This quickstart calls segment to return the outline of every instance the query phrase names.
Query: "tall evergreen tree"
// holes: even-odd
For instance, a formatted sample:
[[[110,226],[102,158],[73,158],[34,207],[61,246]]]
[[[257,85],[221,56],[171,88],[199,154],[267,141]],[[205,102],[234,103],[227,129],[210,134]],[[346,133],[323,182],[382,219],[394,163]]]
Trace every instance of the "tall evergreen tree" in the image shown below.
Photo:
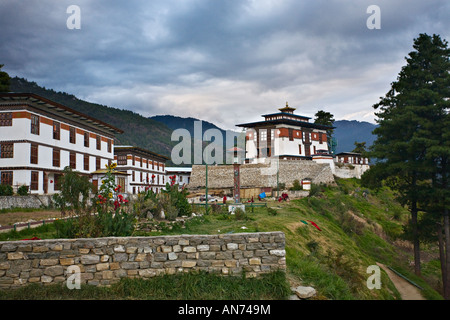
[[[325,125],[330,127],[327,131],[327,139],[328,149],[330,153],[332,150],[332,146],[331,144],[332,140],[332,136],[334,132],[334,128],[333,125],[335,121],[333,114],[330,114],[332,113],[321,110],[315,114],[315,118],[314,123],[317,124]]]
[[[383,179],[394,189],[398,192],[400,202],[411,211],[411,227],[414,246],[415,272],[420,275],[420,248],[418,222],[420,212],[430,207],[430,199],[440,199],[441,216],[448,207],[446,186],[448,190],[448,136],[446,142],[444,138],[448,133],[449,81],[449,52],[446,41],[435,35],[420,34],[418,38],[414,40],[414,50],[406,59],[407,65],[402,68],[396,81],[392,83],[391,90],[373,107],[379,110],[376,114],[378,118],[379,127],[374,130],[377,138],[372,147],[370,155],[380,161],[376,166],[384,168],[375,170],[378,179]],[[370,181],[373,182],[374,174],[370,174]],[[450,242],[446,240],[447,250]],[[447,258],[450,253],[448,249]]]
[[[10,90],[10,77],[7,72],[1,71],[1,70],[4,65],[2,64],[0,64],[0,92],[9,92]]]

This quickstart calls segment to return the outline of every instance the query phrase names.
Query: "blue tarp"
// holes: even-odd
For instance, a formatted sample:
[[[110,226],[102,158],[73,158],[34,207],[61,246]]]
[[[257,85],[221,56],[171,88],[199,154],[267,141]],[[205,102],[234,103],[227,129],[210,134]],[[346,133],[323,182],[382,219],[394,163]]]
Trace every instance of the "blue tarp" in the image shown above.
[[[264,199],[266,196],[265,192],[262,193],[258,196],[262,199]]]

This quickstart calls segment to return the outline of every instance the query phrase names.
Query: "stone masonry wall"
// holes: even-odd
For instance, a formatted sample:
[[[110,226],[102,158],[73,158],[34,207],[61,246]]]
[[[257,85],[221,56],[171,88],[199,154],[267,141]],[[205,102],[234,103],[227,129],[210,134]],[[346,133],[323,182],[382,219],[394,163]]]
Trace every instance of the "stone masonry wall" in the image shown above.
[[[52,200],[52,196],[46,195],[29,195],[25,196],[0,196],[0,209],[19,208],[39,208],[43,206],[47,206],[52,205],[53,201]]]
[[[77,239],[36,240],[0,242],[0,289],[18,287],[31,283],[49,284],[66,282],[69,275],[67,269],[74,265],[79,267],[81,282],[96,286],[109,285],[124,277],[132,277],[148,278],[164,274],[174,274],[179,272],[202,271],[219,273],[224,275],[239,274],[245,271],[247,276],[257,276],[263,273],[286,269],[285,252],[285,235],[281,232],[269,232],[265,233],[252,233],[209,235],[187,235],[173,236]]]
[[[327,164],[321,164],[311,161],[280,160],[278,167],[275,161],[265,164],[244,164],[240,166],[241,178],[241,187],[245,188],[266,187],[276,188],[277,184],[277,166],[279,170],[278,178],[280,183],[285,183],[287,188],[292,187],[294,180],[311,179],[313,184],[330,184],[335,182],[331,167]],[[208,166],[208,188],[233,188],[233,165]],[[189,189],[204,188],[206,175],[205,166],[195,165],[192,168],[191,178],[188,187]]]

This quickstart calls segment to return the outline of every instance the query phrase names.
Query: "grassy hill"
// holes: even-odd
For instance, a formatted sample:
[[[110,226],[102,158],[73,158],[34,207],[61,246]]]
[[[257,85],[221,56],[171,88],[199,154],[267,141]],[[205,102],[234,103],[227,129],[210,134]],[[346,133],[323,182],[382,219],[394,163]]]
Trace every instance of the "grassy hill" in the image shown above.
[[[367,288],[367,267],[380,263],[391,267],[425,289],[421,292],[425,298],[440,300],[440,267],[436,245],[422,245],[422,277],[415,276],[410,263],[413,259],[412,248],[408,242],[402,239],[403,227],[408,221],[409,213],[395,201],[393,193],[386,188],[378,191],[362,189],[357,179],[338,179],[335,186],[313,186],[310,197],[283,202],[267,201],[269,209],[262,207],[247,210],[244,216],[230,215],[213,206],[213,210],[209,214],[194,218],[186,223],[186,227],[163,228],[163,232],[151,233],[138,232],[134,235],[213,234],[276,231],[283,231],[286,236],[286,255],[287,271],[285,277],[276,276],[270,280],[263,280],[260,294],[266,299],[280,299],[287,298],[286,286],[311,285],[318,291],[317,299],[340,300],[396,300],[401,298],[399,293],[383,270],[381,280],[382,286],[380,290]],[[190,283],[183,280],[172,280],[187,286],[196,292],[196,299],[212,299],[215,289],[202,290],[200,283],[211,281],[202,274],[198,278],[189,278]],[[0,234],[0,240],[17,239],[33,236],[37,236],[42,239],[55,237],[56,233],[49,224],[39,235],[38,230],[27,230],[28,234],[16,233]],[[138,299],[155,297],[156,284],[122,284],[117,287],[124,291],[124,286],[132,285],[139,292],[126,298]],[[236,293],[222,292],[220,297],[227,299],[246,299],[248,293],[244,289],[248,284],[244,282],[235,287]],[[104,298],[124,298],[115,286]],[[157,299],[178,299],[174,292],[167,290],[167,295]],[[65,298],[64,294],[74,294],[57,290],[55,296]],[[301,221],[314,221],[321,231],[310,223],[306,224]],[[222,289],[225,285],[221,281],[214,279]],[[21,291],[22,298],[28,298],[26,291]],[[52,293],[46,293],[45,296],[51,299]],[[94,297],[96,293],[90,291],[89,296]],[[197,208],[196,212],[202,212],[204,208]],[[4,298],[15,298],[7,294]],[[148,281],[162,281],[156,278]],[[33,291],[35,296],[43,296]],[[175,287],[177,292],[182,289]],[[145,294],[142,290],[149,290]],[[128,288],[128,292],[134,291]]]

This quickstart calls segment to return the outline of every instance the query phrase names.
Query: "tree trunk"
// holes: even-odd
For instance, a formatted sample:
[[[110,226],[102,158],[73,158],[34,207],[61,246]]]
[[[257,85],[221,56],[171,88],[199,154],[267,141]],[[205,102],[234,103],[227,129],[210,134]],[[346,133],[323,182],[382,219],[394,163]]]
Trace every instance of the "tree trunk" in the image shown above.
[[[447,287],[447,282],[448,280],[446,272],[447,267],[446,260],[445,247],[442,231],[443,231],[442,226],[440,222],[436,224],[437,228],[438,242],[439,248],[439,252],[441,268],[442,281],[443,295],[446,300],[448,296]]]
[[[446,260],[445,267],[446,265],[445,274],[446,274],[445,278],[446,280],[444,292],[445,292],[445,299],[448,300],[450,299],[450,281],[448,281],[450,278],[450,224],[449,213],[447,208],[445,208],[444,211],[444,224],[445,244],[445,248]]]
[[[420,244],[418,230],[418,213],[416,201],[412,203],[411,214],[411,221],[413,233],[414,256],[415,272],[416,275],[421,275],[420,251]]]

